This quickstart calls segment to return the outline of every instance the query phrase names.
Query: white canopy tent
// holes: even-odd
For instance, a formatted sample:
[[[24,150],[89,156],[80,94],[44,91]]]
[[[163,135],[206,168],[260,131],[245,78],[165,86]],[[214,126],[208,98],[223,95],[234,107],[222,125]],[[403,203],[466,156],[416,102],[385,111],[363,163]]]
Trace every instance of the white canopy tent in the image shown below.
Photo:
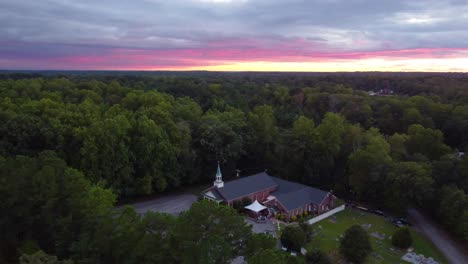
[[[256,200],[251,204],[249,205],[244,207],[244,208],[252,211],[257,213],[265,209],[266,209],[268,208],[262,205]]]

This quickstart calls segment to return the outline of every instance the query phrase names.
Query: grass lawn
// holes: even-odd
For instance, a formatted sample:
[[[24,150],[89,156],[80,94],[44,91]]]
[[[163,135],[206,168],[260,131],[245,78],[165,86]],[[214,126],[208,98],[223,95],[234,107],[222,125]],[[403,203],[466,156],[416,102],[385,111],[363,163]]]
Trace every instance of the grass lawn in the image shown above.
[[[346,229],[355,224],[364,225],[368,227],[367,231],[369,235],[373,249],[373,253],[368,258],[366,263],[408,263],[401,260],[401,256],[405,254],[405,251],[400,250],[392,246],[390,237],[396,229],[389,220],[376,215],[355,210],[347,209],[343,211],[335,214],[336,221],[332,221],[333,217],[325,219],[313,225],[316,235],[310,243],[306,247],[307,250],[318,248],[328,253],[332,256],[338,256],[339,239]],[[432,243],[417,232],[411,231],[414,251],[427,257],[432,257],[440,263],[448,263],[444,257]],[[371,236],[373,232],[377,232],[381,239]]]

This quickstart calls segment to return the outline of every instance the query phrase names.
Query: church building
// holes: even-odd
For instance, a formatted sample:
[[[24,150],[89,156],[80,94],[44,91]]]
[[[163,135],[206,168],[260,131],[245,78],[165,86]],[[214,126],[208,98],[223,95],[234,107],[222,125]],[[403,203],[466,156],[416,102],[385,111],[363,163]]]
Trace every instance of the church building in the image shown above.
[[[253,175],[240,178],[224,183],[222,179],[222,175],[219,163],[218,165],[215,179],[213,186],[203,192],[204,198],[232,206],[235,201],[249,199],[257,209],[261,204],[263,209],[270,207],[280,211],[288,219],[293,216],[307,212],[311,214],[321,214],[329,210],[334,208],[336,198],[332,192],[323,191],[319,189],[271,176],[264,172]]]

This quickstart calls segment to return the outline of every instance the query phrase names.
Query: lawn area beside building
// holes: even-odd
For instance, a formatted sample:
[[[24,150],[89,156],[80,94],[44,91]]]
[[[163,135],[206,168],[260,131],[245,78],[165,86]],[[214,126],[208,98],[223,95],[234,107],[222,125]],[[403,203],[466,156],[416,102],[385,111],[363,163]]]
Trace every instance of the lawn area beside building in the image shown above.
[[[347,209],[338,213],[331,217],[314,224],[313,227],[315,234],[313,239],[306,247],[307,250],[318,248],[337,258],[338,252],[340,236],[344,233],[346,229],[356,224],[361,225],[368,232],[372,245],[373,251],[365,263],[383,263],[381,264],[408,263],[401,260],[406,251],[398,249],[392,246],[391,241],[391,237],[397,228],[386,218],[369,213],[351,209]],[[427,257],[432,257],[440,263],[449,263],[446,259],[432,243],[420,234],[411,230],[414,251]]]

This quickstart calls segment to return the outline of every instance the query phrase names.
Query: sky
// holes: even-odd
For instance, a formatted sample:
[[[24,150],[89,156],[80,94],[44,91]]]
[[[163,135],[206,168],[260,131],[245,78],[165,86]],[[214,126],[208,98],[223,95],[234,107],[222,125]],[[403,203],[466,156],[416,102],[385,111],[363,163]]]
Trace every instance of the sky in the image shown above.
[[[193,70],[238,71],[424,71],[468,72],[468,0],[371,0],[164,0],[27,0],[1,0],[0,5],[0,69],[23,70]]]

